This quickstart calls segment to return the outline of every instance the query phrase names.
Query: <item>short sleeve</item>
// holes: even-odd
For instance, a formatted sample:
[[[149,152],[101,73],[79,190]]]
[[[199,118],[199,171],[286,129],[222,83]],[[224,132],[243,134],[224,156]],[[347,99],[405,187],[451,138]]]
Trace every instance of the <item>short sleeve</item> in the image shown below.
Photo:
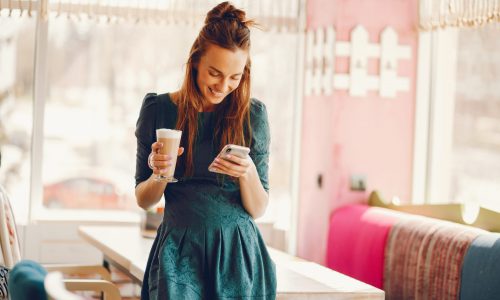
[[[156,119],[157,101],[157,95],[154,93],[150,93],[145,96],[142,104],[136,126],[135,134],[137,141],[136,164],[136,169],[135,176],[136,186],[143,181],[147,180],[151,176],[152,172],[148,165],[148,157],[151,152],[151,146],[155,140]]]
[[[252,139],[250,155],[255,165],[264,189],[269,193],[269,158],[270,136],[270,131],[266,106],[263,103],[256,99],[252,99],[250,109],[250,121],[252,129]]]

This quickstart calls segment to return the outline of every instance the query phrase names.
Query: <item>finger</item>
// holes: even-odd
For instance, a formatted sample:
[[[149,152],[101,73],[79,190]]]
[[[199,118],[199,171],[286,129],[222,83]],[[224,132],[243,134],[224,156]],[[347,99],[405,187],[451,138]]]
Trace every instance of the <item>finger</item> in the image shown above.
[[[164,169],[168,168],[173,164],[169,161],[162,161],[160,162],[156,162],[154,166],[156,168],[160,169]]]
[[[217,163],[227,168],[235,171],[240,172],[247,169],[248,166],[238,164],[228,160],[224,159],[216,158],[215,161],[215,163]]]
[[[157,175],[164,174],[166,171],[163,169],[159,168],[155,168],[153,172],[153,174]]]
[[[164,165],[162,164],[158,166],[157,166],[153,169],[153,173],[156,174],[163,174],[167,172],[170,167],[171,167],[172,163],[168,163]]]
[[[246,158],[241,158],[233,155],[227,154],[229,155],[224,156],[224,159],[228,161],[230,161],[236,164],[241,165],[248,165]]]
[[[214,165],[213,168],[215,172],[226,175],[233,176],[229,170],[225,167],[220,165]]]
[[[221,173],[226,174],[227,170],[227,167],[224,166],[220,164],[215,161],[212,164],[212,168],[216,170],[217,172]]]
[[[154,167],[153,172],[156,176],[157,175],[165,172],[163,170],[165,169],[162,167]]]
[[[152,151],[152,152],[157,153],[158,153],[158,151],[162,148],[163,144],[160,142],[156,142],[154,143],[153,143],[151,147]]]
[[[178,156],[181,156],[184,152],[184,147],[180,147],[178,150]]]
[[[214,162],[214,167],[219,170],[230,176],[238,177],[245,173],[247,168],[235,164],[229,163],[222,164],[220,163]]]
[[[172,158],[168,155],[164,154],[153,154],[151,158],[151,160],[153,163],[157,162],[170,161],[171,159]]]
[[[152,155],[151,156],[151,161],[150,163],[152,167],[153,171],[154,171],[157,169],[163,169],[167,168],[172,165],[171,159],[168,155],[154,154]]]
[[[152,163],[153,167],[158,168],[163,168],[168,167],[172,165],[171,159],[166,159],[168,160],[152,160]]]
[[[244,158],[239,157],[235,155],[227,154],[229,155],[224,156],[224,159],[228,161],[230,161],[241,166],[245,166],[246,167],[250,165],[250,161],[253,160],[248,156]]]

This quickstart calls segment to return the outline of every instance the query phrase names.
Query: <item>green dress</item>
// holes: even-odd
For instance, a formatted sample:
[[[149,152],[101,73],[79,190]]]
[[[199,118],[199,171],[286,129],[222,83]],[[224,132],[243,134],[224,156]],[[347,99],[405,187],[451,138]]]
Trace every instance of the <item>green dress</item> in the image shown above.
[[[222,176],[208,171],[208,167],[218,153],[217,143],[214,133],[215,112],[201,112],[198,116],[199,127],[194,149],[194,175],[188,178],[182,178],[184,166],[182,155],[178,160],[175,176],[180,182],[168,184],[164,192],[165,200],[165,210],[163,222],[159,229],[149,256],[141,293],[141,299],[276,299],[276,283],[275,266],[270,257],[259,231],[252,218],[242,206],[239,184],[227,176]],[[147,164],[147,159],[151,149],[151,144],[156,141],[155,128],[175,128],[177,117],[177,108],[168,94],[147,94],[144,100],[136,128],[137,146],[136,169],[136,185],[148,178],[152,173]],[[252,98],[250,109],[250,121],[252,132],[251,150],[250,155],[257,168],[264,189],[268,192],[268,177],[269,129],[265,104]]]

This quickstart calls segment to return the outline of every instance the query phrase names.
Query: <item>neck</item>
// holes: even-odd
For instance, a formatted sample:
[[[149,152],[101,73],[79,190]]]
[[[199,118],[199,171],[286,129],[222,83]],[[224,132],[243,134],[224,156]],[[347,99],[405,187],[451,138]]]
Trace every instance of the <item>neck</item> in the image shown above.
[[[200,112],[213,112],[215,109],[215,105],[211,104],[204,104],[202,108],[202,111]]]
[[[200,112],[211,112],[215,111],[216,105],[213,104],[205,100],[203,102],[202,108],[197,111]],[[177,104],[178,100],[178,98],[180,95],[180,91],[176,91],[169,94],[172,101],[176,104]]]

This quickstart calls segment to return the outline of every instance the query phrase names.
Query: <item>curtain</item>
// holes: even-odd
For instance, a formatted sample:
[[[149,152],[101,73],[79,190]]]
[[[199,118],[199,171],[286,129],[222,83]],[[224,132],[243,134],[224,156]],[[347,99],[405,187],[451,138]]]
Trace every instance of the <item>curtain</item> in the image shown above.
[[[0,17],[10,16],[31,15],[39,10],[44,18],[57,17],[65,17],[77,20],[92,20],[100,22],[141,22],[165,24],[184,24],[198,27],[202,24],[205,14],[220,1],[214,0],[0,0]],[[300,2],[302,0],[235,0],[231,1],[236,7],[246,10],[248,17],[254,19],[265,29],[283,31],[297,31]]]
[[[420,14],[419,27],[423,30],[434,30],[447,27],[477,27],[482,26],[488,23],[496,22],[500,22],[500,0],[419,0],[419,16]]]
[[[37,0],[0,0],[0,17],[5,17],[5,16],[9,17],[22,16],[26,14],[31,17],[33,13],[37,10],[38,2]]]

